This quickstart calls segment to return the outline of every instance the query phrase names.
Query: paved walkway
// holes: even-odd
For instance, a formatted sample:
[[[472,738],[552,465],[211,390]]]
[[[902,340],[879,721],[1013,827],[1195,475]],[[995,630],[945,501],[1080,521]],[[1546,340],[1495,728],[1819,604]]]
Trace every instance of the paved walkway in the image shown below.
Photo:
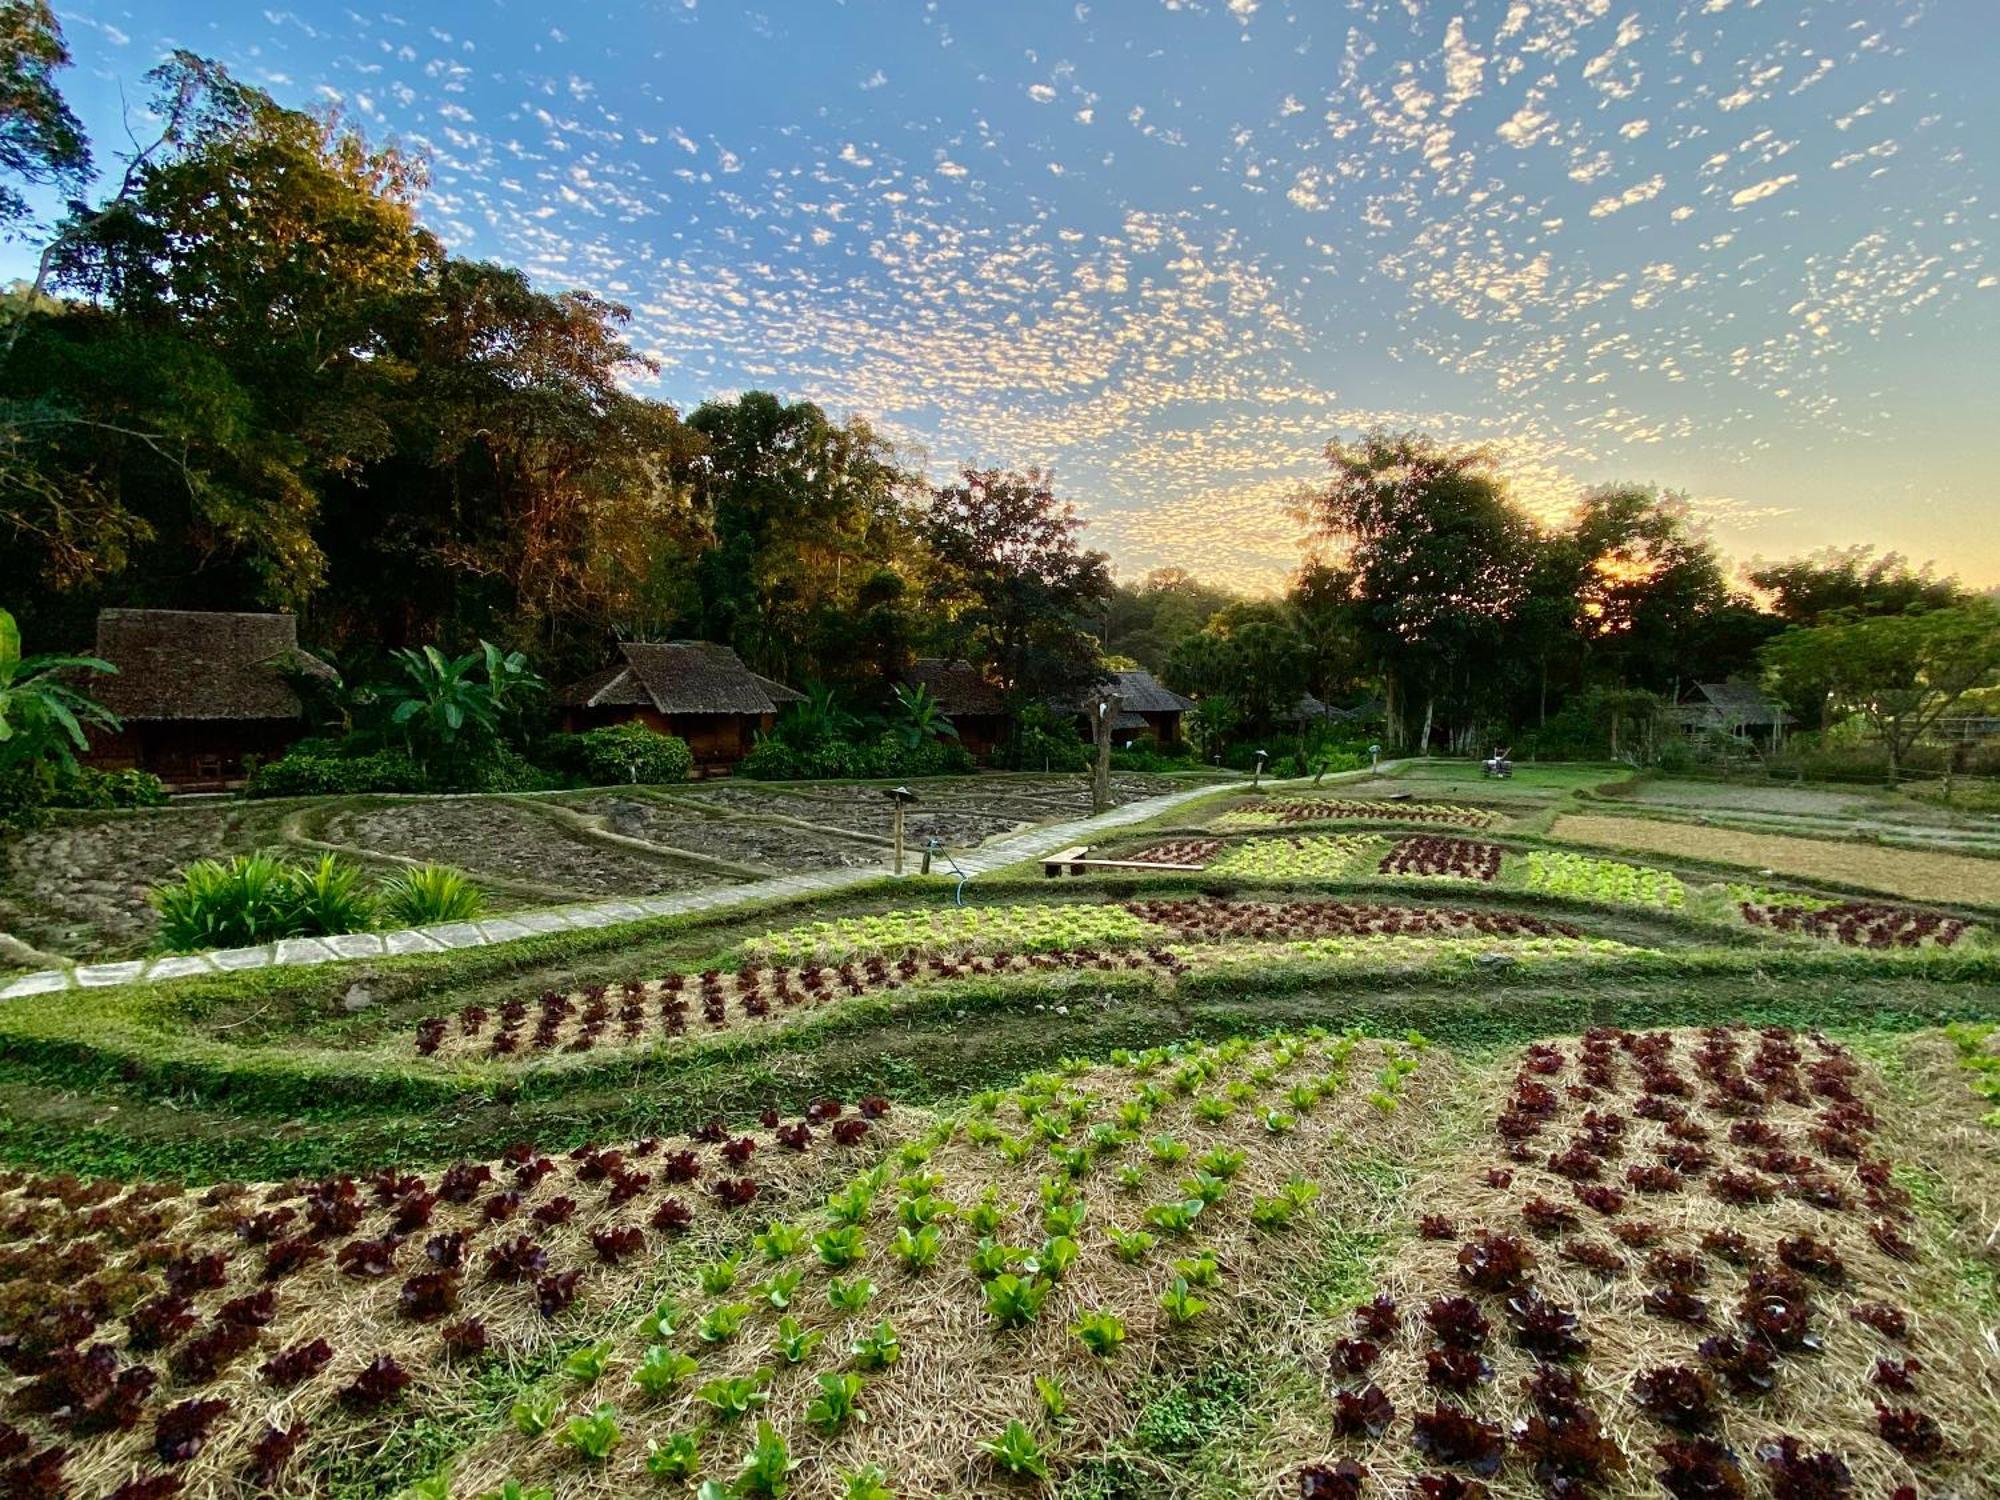
[[[492,945],[556,932],[605,928],[658,916],[721,909],[776,898],[833,892],[879,879],[891,873],[886,862],[881,866],[841,869],[661,896],[611,900],[512,913],[483,921],[451,923],[387,932],[290,939],[267,945],[37,971],[0,985],[0,1000],[50,992],[291,965],[305,965]],[[1229,783],[1212,783],[1130,803],[1101,815],[1028,829],[953,855],[960,869],[972,877],[1088,841],[1222,789]]]

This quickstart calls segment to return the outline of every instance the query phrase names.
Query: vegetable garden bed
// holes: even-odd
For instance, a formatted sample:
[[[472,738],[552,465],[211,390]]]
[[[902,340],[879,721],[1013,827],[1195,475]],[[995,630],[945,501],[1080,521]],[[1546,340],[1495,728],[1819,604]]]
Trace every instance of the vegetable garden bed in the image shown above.
[[[1470,828],[1487,828],[1498,822],[1501,816],[1491,810],[1454,803],[1313,797],[1270,799],[1239,804],[1213,820],[1217,829],[1254,829],[1326,821],[1356,821],[1448,824]]]

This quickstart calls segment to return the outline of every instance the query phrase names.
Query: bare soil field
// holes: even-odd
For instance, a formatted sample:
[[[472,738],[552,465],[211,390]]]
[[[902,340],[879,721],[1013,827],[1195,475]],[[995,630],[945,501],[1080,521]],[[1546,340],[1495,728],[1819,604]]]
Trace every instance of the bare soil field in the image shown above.
[[[1855,843],[1648,820],[1567,813],[1556,819],[1551,836],[1570,843],[1767,869],[1808,880],[1822,880],[1920,900],[1987,906],[2000,905],[2000,861],[1964,855],[1887,848]]]

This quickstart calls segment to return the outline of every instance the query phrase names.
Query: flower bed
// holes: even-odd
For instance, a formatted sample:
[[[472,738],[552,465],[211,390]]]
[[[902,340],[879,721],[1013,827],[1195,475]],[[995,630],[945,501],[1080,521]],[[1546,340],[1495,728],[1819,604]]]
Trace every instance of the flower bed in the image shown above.
[[[1088,949],[1054,951],[932,954],[922,958],[907,953],[893,962],[880,954],[827,966],[756,968],[629,980],[616,988],[596,983],[574,994],[545,990],[534,1001],[511,999],[491,1011],[480,1005],[463,1006],[455,1015],[426,1017],[415,1029],[418,1054],[446,1059],[501,1058],[653,1045],[675,1039],[757,1025],[846,998],[896,990],[906,985],[986,975],[1156,969],[1172,974],[1183,965],[1173,952],[1156,948],[1110,952]]]
[[[824,921],[767,934],[744,945],[746,954],[761,961],[780,963],[837,963],[859,957],[929,951],[1048,951],[1150,941],[1159,935],[1119,905],[1051,904],[986,907],[940,907]]]
[[[1606,1029],[1528,1048],[1493,1125],[1491,1164],[1469,1163],[1425,1195],[1426,1213],[1374,1299],[1357,1306],[1333,1348],[1335,1437],[1300,1473],[1297,1494],[1349,1494],[1326,1486],[1363,1452],[1378,1494],[1468,1495],[1475,1479],[1512,1492],[1635,1494],[1650,1474],[1673,1496],[1879,1496],[1960,1493],[1981,1488],[1979,1436],[1994,1419],[1971,1330],[1919,1316],[1908,1300],[1929,1273],[1909,1194],[1878,1140],[1877,1104],[1857,1061],[1837,1044],[1777,1029],[1718,1028],[1699,1033],[1637,1035]]]
[[[1545,937],[1582,938],[1585,934],[1570,924],[1500,911],[1361,904],[1336,901],[1284,902],[1231,902],[1205,898],[1132,902],[1128,908],[1151,927],[1175,940],[1210,943],[1356,937]]]
[[[1364,835],[1310,835],[1288,838],[1246,840],[1210,864],[1208,873],[1266,879],[1328,879],[1343,876],[1372,860],[1381,847],[1380,839]]]
[[[1498,821],[1498,814],[1489,810],[1451,803],[1307,797],[1251,802],[1218,817],[1213,824],[1218,829],[1264,828],[1322,821],[1363,820],[1376,822],[1449,824],[1471,828],[1486,828]]]
[[[1894,948],[1951,947],[1969,931],[1969,923],[1934,911],[1882,903],[1858,902],[1819,904],[1810,907],[1745,900],[1736,908],[1747,924],[1785,934],[1807,936],[1848,946],[1884,950]]]
[[[19,1381],[0,1431],[0,1494],[44,1497],[113,1495],[132,1500],[186,1493],[254,1493],[287,1485],[315,1446],[375,1442],[387,1414],[473,1379],[490,1364],[575,1339],[573,1330],[645,1286],[667,1244],[739,1235],[750,1204],[759,1215],[849,1173],[858,1153],[891,1144],[887,1100],[864,1100],[858,1109],[825,1099],[790,1124],[767,1110],[758,1128],[740,1132],[714,1120],[683,1142],[648,1140],[610,1151],[587,1146],[553,1159],[522,1143],[492,1162],[462,1162],[431,1176],[390,1170],[308,1184],[220,1185],[199,1194],[166,1184],[134,1185],[0,1173],[0,1356]]]
[[[1488,842],[1424,835],[1404,838],[1383,858],[1378,868],[1385,875],[1455,879],[1492,883],[1499,874],[1503,853],[1501,847]]]
[[[1533,851],[1527,857],[1527,888],[1534,891],[1619,905],[1675,910],[1685,907],[1687,896],[1685,885],[1669,872],[1622,862],[1563,852]]]

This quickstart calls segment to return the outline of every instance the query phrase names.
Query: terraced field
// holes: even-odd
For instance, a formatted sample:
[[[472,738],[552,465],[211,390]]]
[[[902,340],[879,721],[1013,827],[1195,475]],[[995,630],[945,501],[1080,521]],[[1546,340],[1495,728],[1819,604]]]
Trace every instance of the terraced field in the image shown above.
[[[1242,788],[1105,839],[1107,855],[1165,849],[1193,870],[1115,870],[1052,882],[1035,865],[952,882],[885,882],[479,948],[19,998],[0,1008],[0,1495],[101,1497],[970,1496],[1153,1497],[1937,1497],[1987,1494],[2000,1435],[2000,1262],[1990,1212],[2000,1195],[2000,969],[1989,904],[1867,896],[1830,879],[1585,849],[1549,837],[1569,788],[1481,800],[1459,784],[1405,804],[1343,788]],[[569,838],[564,815],[667,850],[725,814],[758,831],[701,858],[752,864],[771,829],[841,844],[837,789],[795,788],[747,810],[738,786],[576,799],[557,816],[510,804]],[[1241,813],[1321,800],[1368,807],[1246,824]],[[1485,813],[1478,823],[1408,816],[1412,804]]]

